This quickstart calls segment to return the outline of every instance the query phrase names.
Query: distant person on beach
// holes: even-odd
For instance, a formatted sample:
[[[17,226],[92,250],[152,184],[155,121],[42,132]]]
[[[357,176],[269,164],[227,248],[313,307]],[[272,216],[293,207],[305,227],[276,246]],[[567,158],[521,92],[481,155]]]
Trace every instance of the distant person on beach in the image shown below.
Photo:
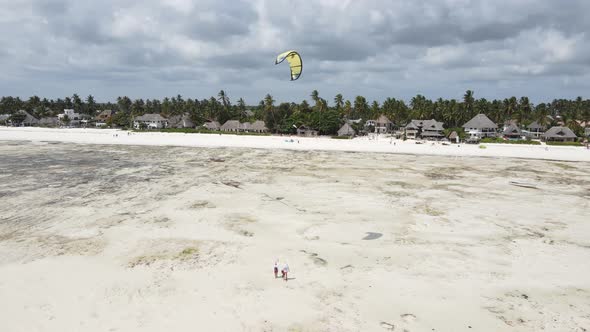
[[[275,279],[278,278],[278,261],[279,260],[275,261],[274,266],[274,273]]]
[[[288,277],[289,267],[287,263],[286,262],[282,269],[282,275],[284,280],[287,281],[288,279]]]

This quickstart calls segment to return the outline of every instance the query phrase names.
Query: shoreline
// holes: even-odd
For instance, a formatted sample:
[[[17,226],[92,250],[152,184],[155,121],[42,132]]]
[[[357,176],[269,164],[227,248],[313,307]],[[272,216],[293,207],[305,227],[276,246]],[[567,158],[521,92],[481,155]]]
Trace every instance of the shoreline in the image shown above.
[[[265,149],[280,149],[298,151],[329,151],[415,155],[447,156],[454,157],[482,157],[527,159],[557,161],[586,162],[590,161],[590,150],[580,147],[557,146],[520,145],[485,143],[486,149],[480,149],[479,145],[457,144],[444,145],[437,143],[416,144],[413,140],[402,141],[381,136],[371,141],[366,137],[360,137],[350,140],[339,140],[326,137],[266,136],[252,136],[248,135],[181,133],[147,132],[130,132],[118,129],[73,128],[69,129],[29,127],[0,127],[0,141],[62,142],[67,143],[108,145],[169,146],[213,148],[242,148]]]

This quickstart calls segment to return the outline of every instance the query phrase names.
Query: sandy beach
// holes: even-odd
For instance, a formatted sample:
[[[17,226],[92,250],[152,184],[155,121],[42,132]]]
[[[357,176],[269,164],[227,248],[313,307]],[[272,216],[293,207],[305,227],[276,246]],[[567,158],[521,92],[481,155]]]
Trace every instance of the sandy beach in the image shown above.
[[[419,145],[399,141],[393,146],[388,139],[347,141],[299,138],[300,143],[285,143],[286,137],[261,137],[144,133],[127,136],[123,131],[78,129],[0,128],[0,308],[3,331],[406,331],[586,331],[590,329],[590,168],[590,152],[582,148],[489,145],[484,151],[476,146]],[[290,280],[275,279],[271,268],[276,259],[290,265]],[[535,188],[514,187],[510,181],[534,184]]]
[[[480,149],[479,145],[465,144],[454,144],[446,146],[436,143],[417,144],[412,140],[405,141],[392,139],[382,136],[371,139],[367,137],[361,137],[350,140],[337,140],[326,137],[314,138],[305,138],[293,136],[251,136],[144,132],[138,132],[128,135],[126,131],[106,129],[56,129],[31,127],[27,128],[0,127],[0,141],[65,142],[69,143],[90,144],[146,145],[159,146],[215,147],[238,148],[285,149],[303,151],[325,151],[370,152],[423,155],[499,157],[571,161],[590,161],[590,150],[580,147],[495,144],[484,144],[487,149]]]

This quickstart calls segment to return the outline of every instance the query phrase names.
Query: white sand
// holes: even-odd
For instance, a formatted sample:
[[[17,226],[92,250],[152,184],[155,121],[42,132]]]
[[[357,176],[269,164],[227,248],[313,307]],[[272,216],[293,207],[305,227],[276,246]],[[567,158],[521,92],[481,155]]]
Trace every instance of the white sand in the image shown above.
[[[135,133],[129,136],[126,131],[103,129],[61,129],[0,127],[0,140],[13,140],[47,141],[89,144],[115,144],[138,145],[215,147],[239,147],[273,149],[311,150],[365,152],[378,152],[427,155],[462,156],[501,157],[572,161],[590,161],[590,150],[580,147],[545,146],[496,144],[484,144],[487,148],[482,150],[479,145],[455,144],[447,146],[429,143],[418,145],[412,140],[404,141],[381,137],[371,140],[366,137],[349,140],[339,140],[328,138],[303,138],[283,136],[247,136],[203,134],[163,133],[156,132],[150,133]],[[294,139],[293,143],[284,141]],[[113,136],[118,133],[118,137]]]
[[[590,329],[590,164],[503,158],[462,158],[364,153],[298,152],[276,149],[202,149],[174,147],[46,143],[52,141],[89,143],[203,145],[222,144],[285,148],[281,138],[146,134],[113,138],[111,130],[2,130],[0,148],[0,330],[12,332],[49,331],[441,331],[582,331]],[[301,140],[300,147],[391,149],[388,142]],[[292,280],[287,282],[271,277],[274,259],[289,262]],[[398,148],[425,153],[445,152],[448,147],[428,147],[405,144]],[[566,157],[585,156],[583,149],[550,149]],[[511,179],[537,184],[538,190],[509,186]],[[512,153],[529,149],[510,146],[485,150]],[[368,231],[383,235],[375,240],[363,240]],[[455,151],[479,152],[464,145]]]

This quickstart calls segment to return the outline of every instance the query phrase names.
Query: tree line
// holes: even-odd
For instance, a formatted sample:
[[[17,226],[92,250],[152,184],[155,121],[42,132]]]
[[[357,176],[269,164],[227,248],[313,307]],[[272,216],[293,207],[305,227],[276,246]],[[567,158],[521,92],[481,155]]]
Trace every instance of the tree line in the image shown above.
[[[412,98],[409,102],[394,98],[387,98],[382,103],[371,101],[360,95],[351,100],[346,99],[339,93],[330,102],[320,96],[316,89],[311,94],[311,104],[306,100],[299,102],[277,103],[269,93],[257,105],[247,105],[242,98],[233,103],[223,89],[218,94],[207,99],[186,99],[179,95],[161,100],[157,99],[131,99],[125,96],[117,98],[116,102],[98,103],[91,94],[83,99],[76,94],[70,97],[50,99],[33,96],[24,101],[18,97],[1,97],[0,102],[0,114],[11,114],[22,108],[38,118],[57,115],[65,109],[73,109],[79,113],[95,116],[103,110],[110,109],[118,112],[112,120],[113,125],[127,127],[133,117],[149,113],[157,113],[166,117],[176,115],[188,114],[197,125],[214,120],[222,124],[228,120],[252,121],[257,120],[264,120],[271,131],[279,133],[293,133],[296,127],[303,125],[319,130],[321,134],[334,134],[346,119],[363,119],[357,126],[361,126],[367,119],[375,119],[382,113],[398,126],[404,125],[412,119],[434,119],[444,123],[446,128],[458,128],[478,113],[486,114],[495,123],[501,124],[508,120],[515,120],[524,125],[536,120],[543,125],[555,125],[558,119],[581,137],[584,130],[579,122],[590,123],[590,100],[579,97],[573,100],[558,99],[545,103],[533,104],[528,97],[514,97],[490,100],[483,98],[476,99],[472,90],[466,91],[462,100],[439,98],[433,101],[420,94]]]

